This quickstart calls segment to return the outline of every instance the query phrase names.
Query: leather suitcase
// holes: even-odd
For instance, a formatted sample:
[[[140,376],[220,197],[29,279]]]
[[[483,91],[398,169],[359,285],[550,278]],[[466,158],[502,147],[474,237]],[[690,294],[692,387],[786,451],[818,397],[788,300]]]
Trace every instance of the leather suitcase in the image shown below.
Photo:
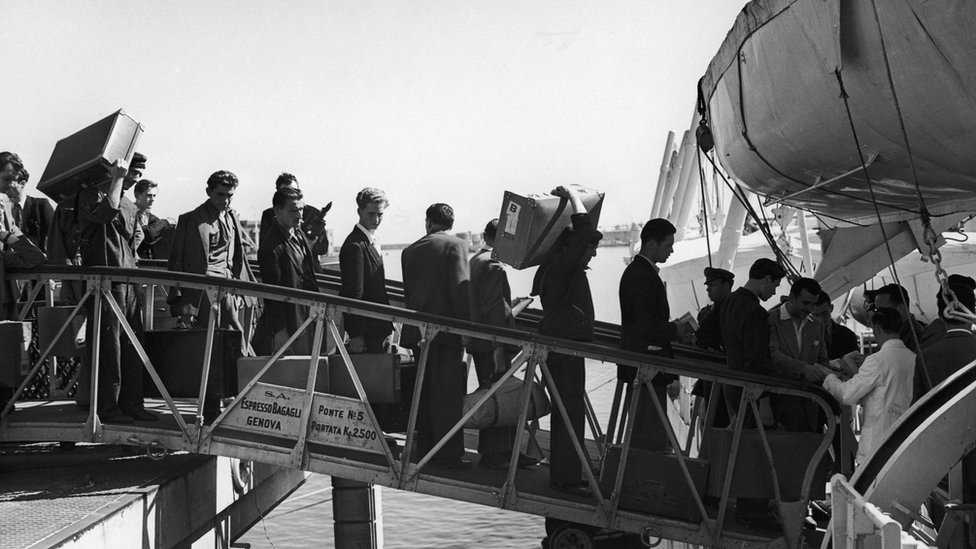
[[[85,310],[81,309],[76,316],[72,319],[71,323],[55,344],[50,355],[58,357],[67,357],[82,356],[86,349],[86,329]],[[51,307],[40,307],[37,312],[38,326],[38,344],[39,352],[43,352],[53,339],[72,311],[75,306],[55,306]]]
[[[294,388],[304,391],[307,385],[308,367],[311,356],[283,356],[261,377],[260,382]],[[262,357],[242,357],[238,359],[237,364],[238,387],[243,388],[264,366],[270,356]],[[315,388],[315,392],[329,393],[329,357],[321,356],[318,360]]]
[[[493,255],[500,261],[518,269],[523,269],[539,265],[563,230],[571,225],[572,208],[569,202],[549,194],[531,194],[521,195],[506,190],[499,216],[499,230],[496,236]],[[598,225],[604,194],[598,191],[580,186],[574,185],[594,225]]]
[[[389,403],[395,403],[400,401],[401,386],[400,369],[400,356],[395,354],[354,354],[350,356],[370,404]],[[329,368],[330,392],[335,395],[358,398],[357,392],[341,355],[329,355]]]
[[[131,161],[138,141],[145,128],[123,111],[119,111],[73,134],[58,141],[36,188],[59,203],[71,197],[86,188],[108,182],[109,177],[108,168],[117,160]]]
[[[0,347],[3,351],[4,358],[0,362],[0,387],[16,389],[28,374],[32,365],[30,355],[30,346],[32,338],[31,322],[5,321],[0,321]]]
[[[146,331],[144,339],[144,346],[147,354],[167,389],[173,397],[188,398],[198,397],[200,381],[203,365],[206,330],[201,329]],[[241,354],[241,333],[235,330],[217,329],[214,335],[210,371],[208,381],[208,397],[234,397],[238,391],[237,361]],[[161,396],[147,373],[144,381],[145,395],[155,397]]]
[[[775,465],[781,494],[785,502],[799,499],[805,470],[812,456],[822,441],[824,435],[817,433],[788,432],[765,430]],[[758,498],[773,498],[774,494],[769,466],[758,429],[743,429],[730,492],[731,497]],[[707,488],[708,495],[717,497],[721,496],[722,484],[731,451],[733,433],[732,429],[707,428],[705,432],[706,452],[708,461],[717,465],[711,468]],[[829,465],[826,456],[815,472],[810,494],[811,498],[823,498]]]
[[[701,515],[682,472],[677,457],[673,454],[631,448],[628,453],[628,464],[621,487],[620,508],[693,522],[700,522]],[[622,449],[618,446],[609,446],[600,480],[601,491],[608,498],[616,480]],[[686,458],[685,461],[699,497],[703,496],[708,476],[709,463],[700,459]]]

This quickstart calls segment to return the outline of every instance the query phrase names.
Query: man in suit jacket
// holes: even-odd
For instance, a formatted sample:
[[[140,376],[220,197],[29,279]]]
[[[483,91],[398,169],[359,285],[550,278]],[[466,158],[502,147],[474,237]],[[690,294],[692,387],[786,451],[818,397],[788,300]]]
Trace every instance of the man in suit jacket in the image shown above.
[[[769,323],[770,337],[769,342],[771,366],[775,375],[793,379],[803,380],[817,385],[821,384],[829,371],[827,349],[824,326],[818,317],[812,314],[821,293],[821,287],[814,279],[800,278],[793,283],[787,302],[769,311]],[[799,396],[777,395],[775,406],[776,419],[787,431],[800,432],[818,432],[818,407],[813,401]]]
[[[273,207],[275,214],[275,223],[268,231],[265,238],[261,240],[258,257],[262,281],[267,284],[318,292],[318,287],[316,279],[317,265],[312,259],[309,243],[299,228],[302,220],[303,201],[301,190],[285,187],[276,192],[273,198]],[[309,310],[307,306],[266,299],[264,310],[255,334],[255,350],[262,355],[270,355],[293,334],[308,317]],[[292,354],[311,354],[311,339],[306,331],[292,346]]]
[[[136,208],[136,215],[143,234],[137,246],[137,256],[142,259],[166,259],[168,254],[161,255],[157,254],[157,250],[167,247],[161,245],[163,239],[172,234],[171,227],[175,227],[175,222],[169,219],[160,218],[153,214],[151,210],[158,193],[158,183],[147,179],[142,179],[134,186],[134,204]]]
[[[317,262],[317,256],[328,254],[329,250],[329,242],[324,217],[325,213],[314,207],[306,204],[303,211],[303,221],[299,228],[307,238],[311,246],[314,255],[313,260]],[[272,207],[263,211],[259,228],[259,240],[263,240],[268,233],[269,229],[274,226],[275,215]],[[300,190],[297,178],[292,174],[283,171],[277,178],[275,183],[276,192],[282,188],[291,188]]]
[[[645,224],[641,232],[641,250],[628,265],[621,278],[619,289],[621,315],[620,349],[669,358],[674,357],[671,342],[676,334],[674,325],[670,323],[670,310],[665,286],[659,275],[657,264],[665,262],[673,251],[675,227],[665,219],[652,219]],[[657,413],[646,386],[642,386],[638,402],[631,441],[633,447],[647,450],[664,451],[668,448],[666,426]],[[667,385],[678,378],[672,375],[658,374],[652,379],[652,386],[662,406],[666,410]],[[635,379],[636,368],[620,365],[618,369],[618,380],[629,383]]]
[[[924,347],[921,352],[921,360],[916,360],[913,403],[932,387],[927,387],[921,373],[923,359],[933,387],[938,384],[976,359],[976,335],[972,330],[972,319],[957,314],[960,310],[956,304],[943,306],[940,316],[945,325],[946,331],[940,339]],[[976,311],[976,298],[971,282],[972,278],[952,275],[949,280],[949,287],[955,295],[958,304],[971,312]],[[972,452],[963,458],[963,503],[976,503],[976,452]]]
[[[426,235],[403,250],[401,257],[406,307],[427,313],[464,320],[470,320],[469,271],[465,241],[446,233],[454,226],[454,211],[448,204],[436,203],[426,210]],[[465,394],[467,368],[463,358],[463,345],[460,335],[440,333],[430,342],[417,422],[419,450],[422,455],[428,452],[462,418],[462,399]],[[455,469],[468,469],[472,464],[464,458],[463,430],[455,434],[437,454],[432,463],[436,467]],[[415,356],[419,356],[420,333],[417,326],[404,326],[401,342],[415,351]]]
[[[342,245],[339,255],[341,282],[340,296],[386,305],[389,305],[383,260],[375,232],[381,223],[388,201],[384,192],[380,189],[367,187],[360,191],[356,198],[359,220]],[[385,353],[389,348],[393,327],[390,321],[346,314],[344,318],[344,328],[349,337],[348,350],[352,353]]]
[[[16,182],[23,176],[21,174],[24,170],[23,160],[14,152],[4,151],[0,153],[0,229],[7,231],[16,226],[13,221],[12,210],[12,204],[7,195],[7,191],[10,185]]]
[[[5,192],[10,199],[12,221],[26,237],[30,238],[42,251],[46,251],[47,239],[52,223],[54,213],[51,204],[44,198],[38,198],[26,195],[25,188],[30,175],[26,169],[22,169],[17,180],[11,181]]]
[[[471,295],[471,321],[484,324],[512,328],[515,324],[512,308],[511,290],[503,264],[491,256],[499,221],[496,217],[487,223],[483,233],[485,246],[469,259]],[[467,348],[473,359],[480,387],[487,387],[510,367],[512,351],[507,346],[496,344],[486,340],[473,338],[468,341]],[[478,465],[497,470],[508,470],[517,428],[516,426],[486,428],[479,431],[478,451],[481,455]],[[537,460],[521,454],[518,459],[518,466],[523,467],[536,464]]]
[[[230,171],[218,171],[211,175],[207,182],[207,201],[191,211],[181,215],[178,220],[172,249],[168,262],[168,270],[254,282],[255,278],[246,257],[243,228],[237,213],[229,207],[238,185],[238,178]],[[172,315],[192,324],[206,326],[210,309],[203,291],[193,289],[172,287],[167,300]],[[218,319],[218,327],[239,329],[244,336],[242,344],[246,355],[247,339],[250,333],[244,329],[238,317],[238,312],[242,306],[254,306],[255,300],[251,298],[240,299],[227,293],[221,300]]]

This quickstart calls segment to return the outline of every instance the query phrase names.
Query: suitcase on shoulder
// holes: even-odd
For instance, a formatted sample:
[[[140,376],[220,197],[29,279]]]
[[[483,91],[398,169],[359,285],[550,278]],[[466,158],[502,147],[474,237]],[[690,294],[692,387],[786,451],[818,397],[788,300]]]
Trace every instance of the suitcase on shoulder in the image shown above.
[[[568,201],[546,193],[538,194],[534,193],[522,194],[506,191],[503,200],[493,254],[498,260],[517,269],[523,269],[540,264],[563,230],[571,225],[572,208]],[[598,225],[604,194],[598,191],[574,184],[595,228]]]
[[[73,134],[58,141],[36,188],[59,203],[75,195],[86,188],[108,182],[109,178],[109,168],[117,160],[131,161],[138,141],[143,131],[144,127],[123,111],[119,110],[111,115]]]
[[[145,331],[144,346],[147,354],[171,396],[181,398],[198,397],[207,333],[205,329]],[[214,334],[208,386],[208,396],[222,398],[236,395],[238,391],[237,361],[241,354],[241,333],[235,330],[217,329]],[[159,391],[146,373],[144,383],[145,395],[159,397]]]

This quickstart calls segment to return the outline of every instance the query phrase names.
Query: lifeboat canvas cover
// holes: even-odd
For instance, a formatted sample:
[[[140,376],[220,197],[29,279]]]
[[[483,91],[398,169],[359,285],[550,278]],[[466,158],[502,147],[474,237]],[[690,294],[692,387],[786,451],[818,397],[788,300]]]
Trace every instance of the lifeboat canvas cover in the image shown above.
[[[976,209],[976,83],[976,3],[947,0],[893,0],[873,2],[840,2],[836,0],[767,0],[751,2],[743,10],[700,83],[715,144],[716,158],[737,181],[761,195],[781,197],[836,178],[827,185],[785,201],[826,216],[829,223],[841,226],[877,224],[873,202],[854,137],[856,131],[864,159],[874,159],[868,170],[884,222],[918,218],[916,181],[933,216]],[[847,101],[840,95],[842,80]]]

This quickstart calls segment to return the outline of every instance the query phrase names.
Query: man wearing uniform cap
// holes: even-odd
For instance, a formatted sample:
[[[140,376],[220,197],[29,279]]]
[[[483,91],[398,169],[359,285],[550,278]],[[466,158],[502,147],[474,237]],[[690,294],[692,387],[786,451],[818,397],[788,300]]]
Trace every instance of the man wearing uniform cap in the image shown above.
[[[699,328],[696,334],[696,342],[699,347],[719,351],[723,350],[720,328],[718,324],[718,316],[716,312],[719,302],[731,293],[735,275],[729,271],[719,268],[708,267],[704,269],[706,292],[712,303],[701,309],[697,317]]]

